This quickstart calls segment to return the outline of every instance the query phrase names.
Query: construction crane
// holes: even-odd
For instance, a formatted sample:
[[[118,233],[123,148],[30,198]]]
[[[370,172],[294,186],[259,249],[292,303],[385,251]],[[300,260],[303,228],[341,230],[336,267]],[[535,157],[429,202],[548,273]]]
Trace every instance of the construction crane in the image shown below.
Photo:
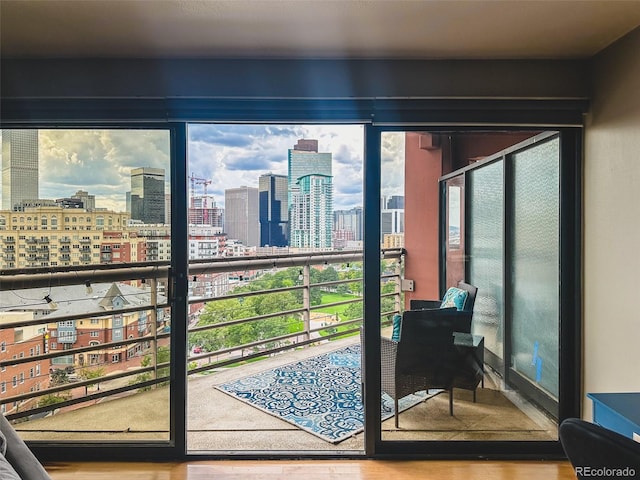
[[[194,207],[195,187],[197,185],[203,185],[203,188],[205,200],[206,203],[207,190],[207,186],[211,184],[213,180],[199,177],[192,173],[189,178],[191,183],[191,206]]]
[[[203,193],[204,191],[202,202],[203,218],[203,222],[207,223],[208,219],[207,198],[207,186],[211,184],[213,180],[199,177],[192,173],[189,178],[191,183],[191,207],[195,209],[195,204],[194,200],[195,196],[195,185],[203,185]]]

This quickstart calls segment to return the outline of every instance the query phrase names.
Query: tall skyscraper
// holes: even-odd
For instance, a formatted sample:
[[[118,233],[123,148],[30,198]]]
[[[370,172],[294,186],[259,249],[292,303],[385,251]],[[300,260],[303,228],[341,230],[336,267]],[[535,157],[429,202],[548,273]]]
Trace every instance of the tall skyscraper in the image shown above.
[[[346,210],[338,210],[334,211],[334,232],[353,232],[353,240],[358,241],[363,241],[363,207],[356,207]],[[343,233],[342,237],[346,237]]]
[[[12,210],[20,206],[24,200],[37,200],[39,195],[38,172],[38,130],[34,129],[3,129],[2,134],[2,210]]]
[[[157,168],[144,167],[142,168],[136,168],[131,170],[131,186],[130,199],[131,219],[135,220],[139,220],[146,224],[164,224],[165,220],[165,170]]]
[[[390,234],[404,234],[404,196],[400,195],[392,195],[394,196],[382,197],[381,210],[381,241],[384,241],[385,235]]]
[[[229,239],[235,239],[239,240],[246,246],[258,246],[260,241],[259,228],[259,199],[258,188],[242,186],[238,188],[225,189],[225,231]]]
[[[386,209],[381,211],[381,241],[383,241],[385,234],[399,234],[404,233],[404,209]]]
[[[287,176],[281,175],[270,174],[264,174],[259,177],[259,210],[260,232],[260,246],[288,246],[289,225],[288,212],[288,180]]]
[[[404,209],[404,196],[398,195],[394,195],[387,197],[387,201],[386,208],[389,209]]]
[[[333,192],[332,177],[324,175],[317,175],[313,174],[304,176],[298,179],[297,188],[292,196],[291,221],[291,246],[302,248],[312,248],[317,249],[328,248],[332,247],[333,205]]]
[[[313,139],[300,139],[294,147],[288,150],[288,179],[289,225],[290,231],[289,244],[293,247],[310,247],[327,248],[331,247],[331,236],[333,221],[333,211],[332,153],[318,153],[318,141]],[[327,216],[322,218],[318,215]]]

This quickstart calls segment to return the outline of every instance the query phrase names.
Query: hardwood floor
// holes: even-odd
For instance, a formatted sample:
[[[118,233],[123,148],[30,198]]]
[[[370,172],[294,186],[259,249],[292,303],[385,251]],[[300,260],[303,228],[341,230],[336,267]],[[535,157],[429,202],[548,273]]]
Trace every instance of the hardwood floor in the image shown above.
[[[427,460],[300,460],[296,461],[272,460],[227,460],[223,461],[199,461],[179,463],[128,463],[106,462],[78,462],[46,465],[53,480],[114,480],[203,480],[207,479],[226,480],[296,480],[300,479],[307,480],[415,480],[419,479],[434,480],[487,480],[491,479],[562,480],[575,480],[576,476],[569,462],[565,461],[449,461]]]

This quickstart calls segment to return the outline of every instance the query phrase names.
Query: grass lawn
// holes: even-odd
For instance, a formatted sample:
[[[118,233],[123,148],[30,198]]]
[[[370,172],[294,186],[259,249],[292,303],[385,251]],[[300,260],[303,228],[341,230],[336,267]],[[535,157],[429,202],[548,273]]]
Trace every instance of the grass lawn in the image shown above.
[[[328,293],[323,293],[322,298],[322,304],[326,304],[338,302],[348,300],[354,299],[358,299],[362,300],[362,297],[357,295],[344,294]],[[312,310],[316,312],[321,312],[331,314],[339,314],[343,313],[346,308],[348,308],[349,304],[335,306],[316,309]]]

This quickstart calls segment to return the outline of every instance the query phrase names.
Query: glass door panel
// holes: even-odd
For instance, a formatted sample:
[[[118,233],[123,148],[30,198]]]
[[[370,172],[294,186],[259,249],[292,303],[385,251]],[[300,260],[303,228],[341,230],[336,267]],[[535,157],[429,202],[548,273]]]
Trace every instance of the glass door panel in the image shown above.
[[[465,279],[465,245],[466,239],[465,224],[464,220],[465,216],[465,175],[460,175],[444,182],[445,207],[444,211],[445,217],[445,224],[444,226],[445,240],[446,275],[445,286],[455,286],[460,281]]]
[[[382,407],[381,438],[383,442],[488,441],[557,440],[557,424],[532,391],[510,381],[509,372],[505,372],[505,359],[510,366],[510,344],[521,353],[531,338],[530,332],[519,337],[525,308],[536,308],[536,301],[551,298],[546,294],[539,299],[535,289],[529,291],[533,304],[520,305],[509,296],[521,291],[520,285],[505,288],[512,268],[520,268],[521,243],[512,245],[511,224],[516,232],[534,232],[538,221],[549,222],[544,238],[551,238],[548,248],[557,250],[558,226],[548,214],[541,219],[523,215],[519,208],[505,216],[506,205],[520,205],[519,196],[536,189],[530,185],[521,185],[517,174],[507,190],[506,162],[524,163],[517,155],[534,147],[539,132],[425,132],[393,132],[381,133],[381,231],[380,246],[383,260],[387,260],[391,237],[404,248],[395,291],[400,300],[400,309],[392,314],[383,308],[380,317],[381,343],[381,389]],[[545,205],[541,212],[557,211],[559,198],[557,179],[546,171],[551,167],[544,159],[530,164],[539,176],[552,184],[538,200]],[[464,312],[464,305],[449,304],[442,294],[462,281],[478,289],[464,294],[475,301],[471,313]],[[403,195],[402,230],[393,231],[388,197]],[[554,258],[551,253],[542,267],[545,279],[556,289],[555,306],[558,301],[557,263],[549,273]],[[548,337],[537,339],[539,351],[557,348],[557,334],[554,343]],[[551,311],[544,307],[535,314],[545,316]],[[526,290],[526,274],[523,270],[522,285]],[[519,243],[529,238],[517,233]],[[549,368],[558,370],[557,362]],[[384,301],[385,285],[381,289]]]
[[[504,303],[504,172],[504,161],[500,159],[483,167],[472,170],[467,173],[469,195],[467,224],[468,232],[468,278],[473,284],[482,285],[478,292],[474,307],[472,327],[473,333],[484,336],[486,353],[485,361],[500,372],[504,371]]]
[[[513,172],[513,195],[511,212],[513,227],[510,236],[512,259],[510,268],[512,288],[511,317],[512,324],[511,331],[512,340],[511,363],[514,381],[526,379],[526,385],[534,387],[540,401],[556,415],[557,411],[559,360],[559,305],[560,291],[558,279],[560,278],[559,262],[559,137],[549,140],[516,153],[511,157]]]
[[[82,129],[6,129],[2,131],[2,208],[0,212],[1,265],[4,283],[0,293],[0,408],[25,440],[80,443],[99,441],[132,442],[170,441],[170,354],[172,313],[168,296],[168,269],[171,256],[170,205],[170,132],[163,129]]]
[[[233,452],[240,454],[251,452],[364,452],[364,410],[361,395],[361,370],[360,327],[362,323],[363,169],[364,131],[363,125],[291,125],[189,124],[188,129],[188,173],[189,299],[187,409],[187,453]]]

